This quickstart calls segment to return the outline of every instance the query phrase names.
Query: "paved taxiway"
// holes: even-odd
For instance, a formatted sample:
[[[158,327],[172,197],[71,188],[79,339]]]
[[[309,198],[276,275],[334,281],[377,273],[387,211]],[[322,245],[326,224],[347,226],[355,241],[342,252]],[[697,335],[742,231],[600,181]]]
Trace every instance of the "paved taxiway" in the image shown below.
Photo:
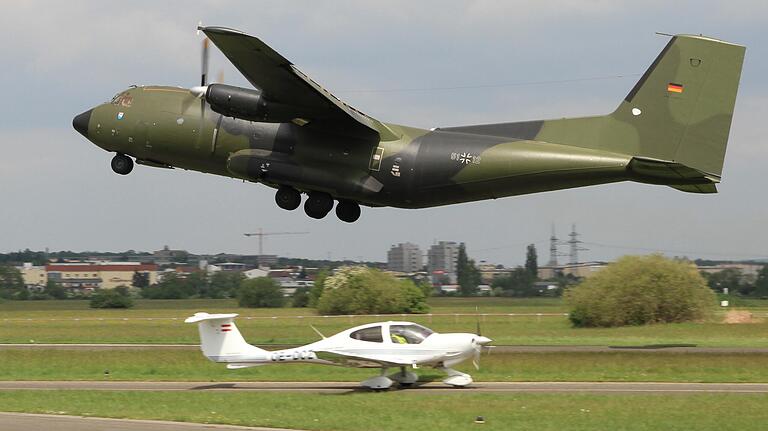
[[[184,423],[176,422],[144,420],[131,420],[55,415],[12,413],[0,413],[0,429],[4,431],[37,431],[45,429],[52,429],[58,431],[145,431],[149,430],[156,431],[201,431],[205,430],[222,431],[281,431],[280,429],[268,428],[260,428],[220,425]]]
[[[768,394],[768,383],[668,383],[646,382],[476,382],[470,387],[459,389],[450,387],[439,382],[422,383],[406,391],[420,393],[448,393],[460,391],[470,393],[513,393],[532,392],[555,393],[747,393]],[[0,390],[91,390],[134,391],[216,391],[245,392],[249,391],[268,392],[341,393],[365,390],[353,382],[169,382],[97,381],[2,381],[0,385]]]
[[[687,353],[715,353],[728,354],[732,353],[753,354],[768,354],[768,348],[752,347],[702,347],[686,345],[658,345],[628,346],[540,345],[501,345],[492,347],[492,353],[543,353],[550,352],[557,353],[580,352],[592,353],[607,352],[654,352]],[[148,350],[157,349],[190,350],[199,351],[200,347],[196,344],[79,344],[57,343],[0,343],[0,350],[7,349],[41,349],[64,350]],[[293,345],[271,344],[256,346],[269,350],[273,350],[297,347]]]

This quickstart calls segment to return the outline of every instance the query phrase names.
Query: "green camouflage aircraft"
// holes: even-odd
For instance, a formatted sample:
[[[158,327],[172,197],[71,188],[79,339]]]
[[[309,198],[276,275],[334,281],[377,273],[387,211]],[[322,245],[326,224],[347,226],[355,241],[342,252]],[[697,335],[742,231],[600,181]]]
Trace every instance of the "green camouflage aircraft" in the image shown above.
[[[261,183],[277,189],[275,201],[282,209],[293,210],[300,206],[302,192],[308,195],[303,207],[310,218],[323,219],[335,206],[338,219],[352,223],[360,217],[360,205],[379,207],[420,208],[623,181],[665,185],[690,193],[714,193],[721,176],[745,47],[701,36],[675,35],[613,113],[601,116],[439,128],[427,130],[381,122],[339,100],[259,39],[229,28],[199,27],[256,89],[207,83],[207,39],[204,47],[202,85],[190,89],[162,86],[131,87],[105,103],[74,117],[73,127],[100,148],[116,153],[111,166],[117,174],[129,174],[135,163],[154,167],[187,169]]]

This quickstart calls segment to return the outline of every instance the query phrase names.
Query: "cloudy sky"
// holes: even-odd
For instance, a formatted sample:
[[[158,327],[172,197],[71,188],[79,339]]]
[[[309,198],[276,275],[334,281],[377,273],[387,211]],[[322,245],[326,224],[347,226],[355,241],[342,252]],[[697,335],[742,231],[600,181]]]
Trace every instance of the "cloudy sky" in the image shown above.
[[[523,262],[525,243],[536,243],[545,261],[551,224],[564,237],[574,222],[590,250],[581,253],[584,259],[611,259],[623,254],[654,251],[705,258],[768,258],[768,203],[764,191],[768,146],[765,135],[768,95],[768,3],[761,1],[500,1],[168,1],[102,2],[104,1],[3,1],[0,77],[4,86],[0,103],[0,252],[22,249],[81,250],[154,250],[166,244],[196,252],[256,252],[257,242],[241,235],[260,227],[267,231],[307,231],[311,234],[265,240],[265,252],[297,257],[384,260],[389,245],[410,240],[426,248],[436,240],[465,241],[473,258],[511,265]],[[654,32],[705,34],[748,46],[720,193],[716,195],[685,194],[666,187],[624,183],[422,210],[364,209],[361,220],[349,226],[331,216],[316,222],[299,211],[288,213],[275,207],[272,189],[205,174],[138,167],[126,178],[110,172],[111,155],[89,143],[71,128],[71,117],[106,100],[131,84],[195,85],[199,78],[199,37],[194,33],[197,22],[232,27],[257,35],[315,79],[353,105],[381,120],[427,128],[431,127],[608,113],[617,105],[668,40]],[[219,53],[212,57],[211,73],[222,71],[228,84],[247,85]]]

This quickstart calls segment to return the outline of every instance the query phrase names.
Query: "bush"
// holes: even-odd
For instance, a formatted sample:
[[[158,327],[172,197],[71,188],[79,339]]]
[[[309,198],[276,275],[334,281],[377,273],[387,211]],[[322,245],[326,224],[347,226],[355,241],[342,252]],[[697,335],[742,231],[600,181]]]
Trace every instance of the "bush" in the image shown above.
[[[660,255],[628,256],[622,258],[576,286],[567,290],[564,299],[571,309],[569,318],[575,327],[609,327],[655,323],[667,323],[691,321],[704,318],[714,307],[716,297],[694,266],[690,263],[668,259]]]
[[[302,288],[297,288],[293,296],[292,301],[292,307],[297,308],[301,308],[308,307],[310,301],[310,297],[309,293],[310,289],[306,287],[300,287]]]
[[[336,274],[325,279],[323,292],[319,299],[317,307],[319,314],[385,314],[408,313],[425,313],[430,310],[426,304],[424,292],[410,280],[399,280],[390,275],[378,270],[364,267],[346,267],[339,270]]]
[[[264,277],[260,277],[254,279],[244,280],[241,284],[237,294],[239,307],[262,308],[275,308],[282,307],[285,301],[283,294],[278,283],[270,278]]]
[[[116,289],[112,290],[99,290],[91,295],[90,304],[90,308],[129,308],[133,307],[133,300],[124,292]]]

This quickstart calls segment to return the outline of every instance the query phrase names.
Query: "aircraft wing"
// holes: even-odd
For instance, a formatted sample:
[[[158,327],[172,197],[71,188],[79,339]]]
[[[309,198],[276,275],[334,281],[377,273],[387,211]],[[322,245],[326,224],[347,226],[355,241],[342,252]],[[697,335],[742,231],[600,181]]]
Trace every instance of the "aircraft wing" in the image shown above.
[[[297,117],[321,124],[326,127],[358,135],[367,136],[374,133],[379,134],[381,139],[398,139],[386,126],[343,102],[296,68],[292,63],[259,39],[236,30],[222,27],[199,27],[253,86],[260,89],[268,101],[297,107],[297,112],[302,112]],[[304,118],[307,112],[311,112],[314,118]]]
[[[337,350],[315,350],[314,352],[319,359],[350,367],[365,368],[380,368],[383,366],[391,367],[408,366],[412,365],[413,361],[404,358],[400,358],[389,355],[378,355],[352,354]]]

